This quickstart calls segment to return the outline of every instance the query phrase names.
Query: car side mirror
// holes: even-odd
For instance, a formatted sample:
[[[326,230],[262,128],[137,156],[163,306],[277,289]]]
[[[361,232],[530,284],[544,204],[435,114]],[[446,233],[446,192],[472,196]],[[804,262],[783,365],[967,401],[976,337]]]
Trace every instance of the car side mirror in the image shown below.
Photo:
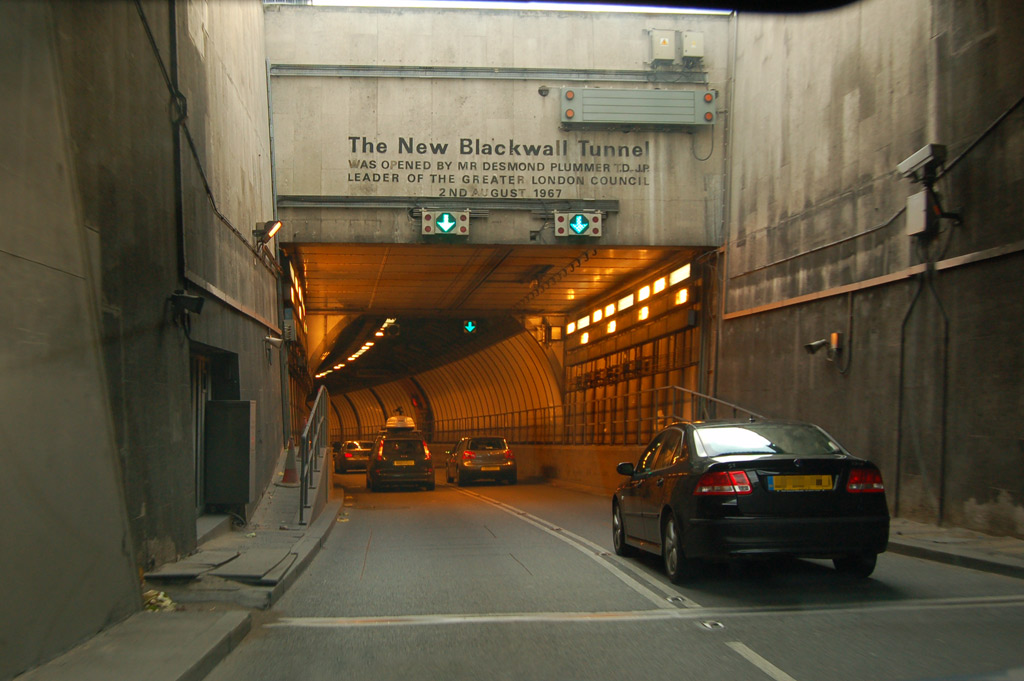
[[[617,463],[616,471],[621,475],[629,477],[633,476],[635,472],[634,464],[630,462],[623,462],[618,464]]]
[[[334,452],[338,452],[341,450],[342,444],[341,442],[333,442],[332,445],[332,449]]]

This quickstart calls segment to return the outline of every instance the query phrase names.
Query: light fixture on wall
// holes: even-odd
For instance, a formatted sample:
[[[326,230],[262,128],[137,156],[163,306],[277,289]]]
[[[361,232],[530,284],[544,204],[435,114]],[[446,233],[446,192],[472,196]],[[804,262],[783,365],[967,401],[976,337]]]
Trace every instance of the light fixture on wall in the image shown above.
[[[257,228],[253,230],[253,235],[256,240],[256,246],[257,250],[261,248],[273,238],[282,226],[282,222],[278,220],[272,220],[262,223],[258,223]]]

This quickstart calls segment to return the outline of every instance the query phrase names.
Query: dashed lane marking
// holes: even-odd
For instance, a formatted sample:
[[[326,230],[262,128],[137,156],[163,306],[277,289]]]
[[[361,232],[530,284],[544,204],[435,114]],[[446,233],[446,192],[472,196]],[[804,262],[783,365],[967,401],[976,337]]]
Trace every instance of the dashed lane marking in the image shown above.
[[[743,643],[734,641],[725,643],[731,648],[761,670],[768,676],[776,681],[795,681],[794,678],[775,666],[759,655]]]

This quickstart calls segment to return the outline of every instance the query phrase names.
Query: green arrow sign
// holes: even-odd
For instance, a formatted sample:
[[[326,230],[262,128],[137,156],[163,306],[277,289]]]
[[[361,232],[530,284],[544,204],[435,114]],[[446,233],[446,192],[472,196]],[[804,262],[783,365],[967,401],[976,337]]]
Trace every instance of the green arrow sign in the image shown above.
[[[576,214],[570,221],[569,226],[578,235],[586,232],[591,222],[582,214]]]
[[[464,333],[473,333],[477,330],[478,326],[475,321],[468,320],[463,322],[463,327]]]
[[[447,212],[443,212],[436,219],[435,223],[440,230],[444,233],[448,233],[453,230],[457,223],[453,215]]]

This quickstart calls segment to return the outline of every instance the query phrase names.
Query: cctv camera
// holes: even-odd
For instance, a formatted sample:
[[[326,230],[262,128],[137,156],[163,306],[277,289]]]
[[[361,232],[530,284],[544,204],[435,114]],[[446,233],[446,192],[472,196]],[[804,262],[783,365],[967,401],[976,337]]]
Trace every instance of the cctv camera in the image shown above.
[[[928,144],[897,165],[897,171],[904,177],[916,182],[933,179],[938,168],[942,167],[946,157],[946,146],[937,144]]]
[[[271,336],[266,336],[264,340],[267,343],[277,348],[281,347],[283,343],[283,338],[278,338]]]
[[[538,92],[542,97],[546,97],[549,93],[549,89],[547,86],[543,85],[538,88]]]
[[[201,312],[205,299],[200,296],[186,293],[183,289],[178,289],[170,297],[171,302],[177,313],[185,311],[198,314]]]
[[[814,354],[819,350],[829,345],[828,339],[820,339],[804,345],[803,347],[808,354]]]

